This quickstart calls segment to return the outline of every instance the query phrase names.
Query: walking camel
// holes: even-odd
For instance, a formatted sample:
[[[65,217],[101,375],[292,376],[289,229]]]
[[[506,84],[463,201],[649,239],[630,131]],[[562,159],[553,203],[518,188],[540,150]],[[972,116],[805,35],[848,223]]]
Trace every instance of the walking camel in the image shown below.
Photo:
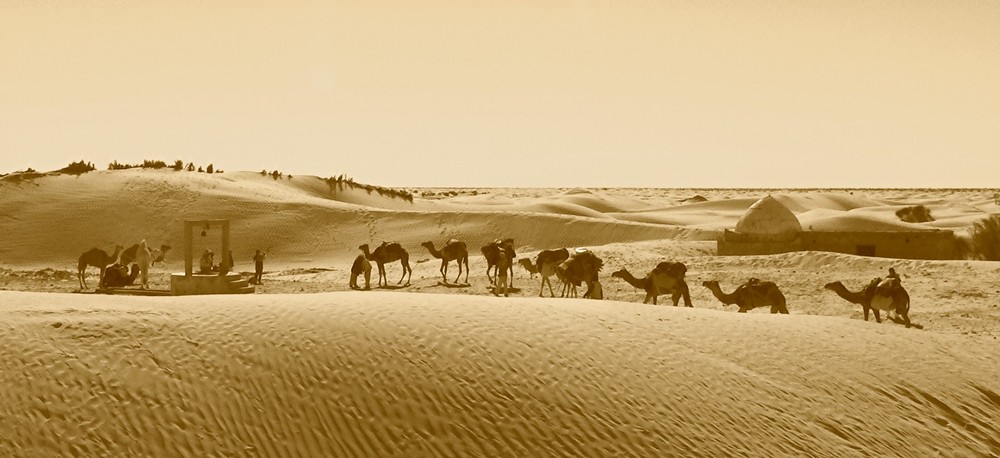
[[[499,273],[496,267],[500,257],[500,251],[502,250],[506,253],[509,260],[510,260],[508,269],[509,277],[509,286],[513,288],[513,259],[517,257],[513,248],[514,238],[509,238],[501,240],[497,240],[482,247],[481,251],[487,262],[487,276],[491,284],[495,284],[496,278]],[[491,275],[491,271],[496,271],[496,275]]]
[[[566,260],[556,266],[556,272],[559,277],[564,283],[561,295],[563,297],[577,297],[577,287],[584,283],[587,284],[588,289],[583,297],[591,297],[594,289],[594,285],[598,280],[599,272],[603,265],[603,261],[590,251],[586,250],[580,251],[578,250]]]
[[[643,303],[645,304],[651,301],[656,306],[658,294],[671,294],[673,305],[677,306],[682,296],[686,307],[692,307],[689,288],[684,278],[687,268],[682,262],[661,262],[643,278],[636,278],[624,268],[612,273],[612,277],[621,278],[634,287],[642,289],[647,293]]]
[[[369,247],[366,243],[359,247],[363,252],[366,259],[375,262],[378,268],[379,278],[379,287],[383,287],[383,281],[385,282],[384,286],[388,287],[388,282],[384,265],[391,262],[400,261],[403,271],[401,278],[397,284],[402,284],[404,278],[408,279],[405,285],[409,285],[409,276],[413,273],[408,262],[409,256],[407,251],[397,242],[384,242],[372,252],[369,252]]]
[[[366,286],[365,285],[364,290],[369,290],[370,288],[371,264],[364,253],[357,256],[353,264],[352,263],[349,285],[351,289],[361,289],[358,284],[357,281],[359,275],[364,274]],[[367,248],[367,245],[363,245],[358,248],[366,252]]]
[[[543,288],[548,285],[550,292],[550,297],[554,297],[550,278],[554,275],[561,279],[557,274],[558,266],[569,258],[569,250],[565,248],[550,250],[542,250],[536,257],[536,270],[541,274],[541,282],[540,286],[539,297],[543,297]]]
[[[722,291],[718,281],[714,280],[704,281],[703,286],[709,289],[717,299],[725,305],[736,304],[739,308],[739,313],[744,313],[757,307],[770,306],[772,314],[777,313],[788,314],[786,303],[786,298],[774,282],[762,282],[755,278],[751,278],[748,282],[741,285],[733,292],[727,294]]]
[[[442,275],[444,284],[448,283],[447,276],[448,264],[454,259],[458,265],[458,275],[454,282],[457,283],[463,271],[463,263],[465,264],[466,282],[468,284],[468,253],[466,243],[452,239],[446,242],[444,247],[439,252],[435,247],[432,241],[428,241],[420,244],[427,249],[433,257],[441,259],[441,266],[440,271]]]
[[[98,248],[93,248],[81,254],[78,260],[78,278],[80,283],[81,289],[87,289],[85,278],[85,271],[88,266],[99,267],[100,273],[98,285],[102,283],[105,273],[107,267],[116,262],[123,248],[121,245],[116,245],[113,255],[108,255],[105,251]]]
[[[877,294],[880,284],[892,279],[875,278],[866,285],[859,291],[850,291],[842,282],[837,281],[826,284],[823,288],[833,290],[837,295],[851,303],[862,305],[864,316],[864,320],[868,322],[869,310],[874,311],[875,321],[881,324],[880,309],[889,312],[895,312],[903,321],[905,325],[910,326],[908,315],[909,307],[909,296],[905,289],[896,281],[898,288],[894,288],[890,285],[883,289],[883,294]]]

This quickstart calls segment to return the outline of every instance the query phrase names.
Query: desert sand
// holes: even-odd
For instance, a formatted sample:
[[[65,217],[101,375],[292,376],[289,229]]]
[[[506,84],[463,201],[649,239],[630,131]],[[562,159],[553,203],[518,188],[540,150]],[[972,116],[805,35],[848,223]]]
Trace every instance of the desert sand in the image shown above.
[[[714,240],[760,198],[771,194],[794,212],[804,226],[831,229],[941,227],[965,236],[977,220],[1000,212],[991,190],[941,189],[414,189],[413,203],[355,189],[332,190],[321,178],[302,176],[277,180],[251,172],[200,173],[128,170],[45,177],[0,185],[0,386],[0,456],[420,456],[424,455],[861,456],[996,456],[1000,449],[1000,263],[968,260],[934,261],[890,259],[821,252],[801,252],[764,256],[716,257]],[[255,248],[268,251],[264,280],[253,295],[139,297],[81,292],[76,277],[76,257],[93,247],[109,250],[144,240],[175,247],[151,273],[152,288],[168,288],[170,273],[182,270],[183,219],[230,218],[236,271],[250,272]],[[549,248],[586,247],[603,259],[604,300],[538,298],[540,280],[516,265],[513,298],[491,296],[479,247],[499,237],[514,237],[519,259]],[[909,329],[889,319],[864,321],[861,311],[822,286],[838,279],[854,290],[890,267],[897,269],[912,299]],[[411,285],[375,291],[351,291],[347,275],[360,244],[399,241],[410,253]],[[622,266],[640,276],[664,259],[685,262],[694,308],[642,304],[644,293],[609,275]],[[700,283],[715,279],[728,292],[751,276],[776,282],[788,299],[789,315],[772,315],[761,309],[742,315],[718,302]],[[471,251],[469,286],[440,286],[439,263],[419,243],[465,240]],[[936,219],[927,223],[902,223],[894,211],[910,205],[926,205]],[[196,240],[195,252],[219,246],[217,229]],[[391,286],[402,273],[398,263],[387,266]],[[97,284],[97,268],[88,269],[88,283]]]

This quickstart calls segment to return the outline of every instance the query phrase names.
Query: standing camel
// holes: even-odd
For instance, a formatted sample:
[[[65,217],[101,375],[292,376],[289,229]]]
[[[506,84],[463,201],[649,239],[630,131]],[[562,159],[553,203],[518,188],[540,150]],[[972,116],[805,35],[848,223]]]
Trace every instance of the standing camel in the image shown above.
[[[85,271],[88,266],[98,267],[100,270],[99,285],[102,284],[107,266],[115,263],[123,249],[122,245],[116,245],[113,255],[109,255],[101,249],[95,248],[82,253],[78,259],[78,278],[80,283],[81,289],[87,289],[85,278]]]
[[[683,296],[686,307],[692,307],[688,285],[683,278],[687,270],[685,265],[679,262],[663,262],[642,278],[636,278],[624,268],[612,273],[612,277],[621,278],[634,287],[642,289],[647,293],[643,303],[645,304],[651,301],[656,306],[658,294],[671,294],[674,307],[678,305],[679,301]]]
[[[717,299],[725,305],[736,304],[739,308],[739,313],[745,313],[755,307],[770,306],[772,314],[777,313],[788,314],[785,297],[774,282],[761,282],[754,277],[747,282],[741,285],[733,292],[727,294],[722,291],[718,281],[714,280],[704,281],[703,286],[709,289]]]
[[[384,242],[372,252],[369,253],[369,247],[366,243],[360,247],[364,254],[365,258],[376,263],[379,275],[379,287],[384,286],[388,287],[388,282],[384,265],[387,263],[399,260],[403,269],[403,274],[397,284],[402,284],[404,278],[408,279],[405,285],[409,285],[409,279],[408,274],[413,274],[408,262],[409,257],[408,253],[400,244],[395,242],[389,243]]]
[[[141,289],[148,289],[148,271],[153,259],[151,252],[147,246],[144,238],[138,245],[138,247],[135,253],[135,262],[139,265]]]
[[[558,266],[569,258],[569,251],[565,248],[551,250],[543,250],[536,256],[535,265],[535,269],[541,276],[541,282],[540,286],[539,297],[543,297],[544,286],[547,284],[550,291],[550,297],[554,297],[554,293],[552,287],[550,277],[556,275]]]
[[[447,284],[447,272],[450,261],[455,260],[458,266],[459,272],[454,282],[457,283],[463,271],[463,263],[465,264],[466,282],[468,284],[468,253],[466,243],[451,238],[439,252],[435,247],[432,241],[428,241],[420,244],[427,249],[433,257],[441,259],[441,266],[440,271],[442,275],[444,284]]]
[[[583,297],[593,297],[594,284],[598,281],[599,272],[603,265],[603,261],[587,249],[583,251],[577,251],[565,261],[559,264],[556,268],[556,272],[559,277],[564,283],[562,293],[562,297],[576,297],[576,288],[585,282],[588,288]]]
[[[359,254],[355,260],[351,268],[351,271],[349,285],[351,289],[361,289],[358,284],[357,281],[359,275],[364,274],[366,286],[365,286],[364,290],[370,290],[371,262],[366,258],[366,254]],[[363,245],[358,248],[367,251],[367,245]]]
[[[513,288],[513,259],[517,257],[513,247],[514,241],[513,237],[502,240],[497,240],[482,247],[481,251],[487,262],[487,276],[491,285],[496,283],[495,275],[491,275],[491,271],[495,270],[499,273],[496,267],[500,257],[500,252],[502,249],[509,259],[508,268],[510,287]]]
[[[897,293],[889,292],[879,297],[889,298],[888,302],[884,299],[875,300],[879,284],[884,281],[879,278],[875,278],[859,291],[850,291],[842,282],[837,281],[826,284],[824,288],[834,291],[837,295],[851,303],[862,305],[864,316],[864,320],[868,322],[869,311],[874,311],[875,321],[881,324],[880,309],[889,312],[895,312],[908,327],[910,323],[908,318],[909,304],[909,295],[900,285]]]

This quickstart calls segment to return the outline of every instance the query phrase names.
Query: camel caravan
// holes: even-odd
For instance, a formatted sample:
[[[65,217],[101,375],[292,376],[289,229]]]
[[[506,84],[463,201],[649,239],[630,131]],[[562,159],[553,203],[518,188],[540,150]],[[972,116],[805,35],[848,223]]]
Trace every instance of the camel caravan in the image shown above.
[[[519,265],[533,277],[537,274],[540,278],[538,297],[543,297],[547,288],[550,297],[556,297],[552,276],[558,281],[559,297],[579,298],[579,288],[586,286],[582,298],[603,299],[603,290],[599,277],[605,262],[588,248],[563,248],[539,251],[534,259],[513,260],[517,257],[512,238],[494,240],[480,248],[486,263],[486,275],[492,295],[505,296],[518,291],[514,286],[514,264]],[[163,262],[166,252],[172,248],[167,244],[151,250],[144,240],[127,248],[117,245],[111,254],[98,248],[86,251],[78,258],[78,274],[81,290],[88,289],[84,273],[89,266],[100,269],[98,288],[120,288],[134,285],[139,282],[140,289],[148,289],[148,269],[157,262]],[[412,273],[409,252],[398,242],[383,242],[372,251],[367,243],[357,247],[360,251],[350,268],[349,287],[355,290],[370,290],[372,263],[377,266],[377,287],[382,288],[400,288],[409,286]],[[876,322],[882,323],[880,312],[895,313],[895,319],[909,327],[910,298],[895,270],[891,267],[886,278],[875,277],[856,292],[851,290],[839,281],[829,283],[824,286],[852,304],[862,305],[865,322],[873,311]],[[643,303],[657,305],[659,296],[668,294],[674,307],[679,306],[682,299],[685,307],[693,307],[686,279],[687,266],[681,262],[664,261],[657,264],[642,277],[637,277],[624,267],[611,273],[611,278],[618,278],[645,294]],[[701,282],[724,306],[735,305],[741,314],[759,307],[768,307],[773,314],[789,314],[786,298],[775,282],[751,278],[725,293],[717,279]],[[441,260],[439,285],[453,287],[468,287],[470,270],[468,245],[462,241],[451,238],[439,247],[431,240],[421,244],[433,258]],[[390,285],[385,265],[400,262],[402,274],[395,285]],[[449,279],[449,268],[453,261],[457,266],[457,273],[453,279]],[[360,276],[364,276],[364,287],[359,284]]]

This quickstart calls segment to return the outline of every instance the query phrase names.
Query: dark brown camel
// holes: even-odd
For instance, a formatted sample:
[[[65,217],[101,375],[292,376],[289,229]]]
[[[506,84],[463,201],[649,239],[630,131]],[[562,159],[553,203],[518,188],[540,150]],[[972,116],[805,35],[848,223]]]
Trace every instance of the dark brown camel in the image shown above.
[[[603,265],[603,261],[595,255],[589,249],[584,251],[576,251],[565,261],[559,264],[556,268],[557,275],[563,280],[564,284],[561,297],[576,297],[577,293],[576,290],[581,284],[586,283],[588,289],[583,297],[591,297],[595,282],[597,282],[599,273]]]
[[[133,285],[140,272],[140,265],[133,263],[130,271],[124,266],[120,264],[115,264],[107,268],[103,280],[102,286],[106,288],[111,287],[121,287]]]
[[[683,296],[686,307],[692,307],[689,289],[684,277],[687,269],[684,264],[677,262],[663,262],[642,278],[636,278],[624,268],[612,273],[612,277],[621,278],[634,287],[644,290],[646,294],[643,304],[651,302],[656,306],[658,294],[671,294],[673,305],[677,306]]]
[[[379,275],[379,287],[385,286],[388,287],[388,281],[386,278],[385,264],[399,260],[403,269],[403,273],[397,285],[403,283],[404,277],[407,281],[405,285],[409,285],[409,275],[413,274],[408,262],[409,257],[408,253],[400,244],[395,242],[389,243],[384,242],[372,252],[370,254],[368,244],[361,245],[360,249],[364,252],[365,258],[376,263]]]
[[[100,269],[99,284],[100,285],[104,277],[107,266],[115,263],[123,249],[122,245],[116,245],[113,255],[109,255],[103,250],[97,248],[93,248],[81,254],[78,260],[78,278],[80,283],[81,289],[87,289],[85,278],[85,271],[88,266],[98,267]]]
[[[490,273],[497,270],[496,274],[500,273],[496,267],[500,257],[500,250],[504,250],[510,260],[508,269],[509,285],[512,289],[513,285],[513,259],[517,258],[513,247],[514,241],[513,237],[501,240],[497,240],[482,247],[481,251],[487,262],[487,276],[491,284],[496,284],[496,275]]]
[[[725,305],[736,304],[739,308],[739,313],[744,313],[757,307],[770,306],[772,313],[788,314],[785,297],[774,282],[762,282],[752,277],[748,282],[741,285],[733,292],[727,294],[722,291],[718,281],[712,280],[703,282],[703,286],[709,289],[717,299]]]
[[[436,258],[441,259],[441,266],[440,271],[442,275],[444,283],[448,283],[447,276],[448,264],[454,259],[458,265],[458,275],[454,281],[457,283],[463,271],[463,262],[465,266],[466,282],[468,284],[468,253],[466,243],[456,240],[450,239],[440,251],[435,248],[433,242],[429,241],[420,244],[424,247]]]

